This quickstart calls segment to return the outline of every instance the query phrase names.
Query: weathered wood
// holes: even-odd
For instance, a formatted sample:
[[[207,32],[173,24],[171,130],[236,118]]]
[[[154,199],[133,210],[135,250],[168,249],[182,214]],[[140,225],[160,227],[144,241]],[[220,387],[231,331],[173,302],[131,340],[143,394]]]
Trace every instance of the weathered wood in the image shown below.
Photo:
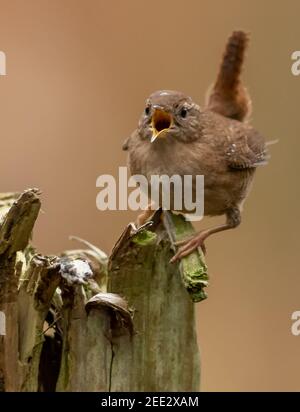
[[[62,293],[62,328],[63,342],[60,370],[56,390],[61,391],[110,391],[110,372],[112,360],[112,332],[115,328],[120,329],[120,325],[114,323],[116,316],[126,322],[126,326],[130,331],[131,325],[131,318],[125,301],[119,297],[101,291],[100,286],[106,278],[107,268],[107,257],[103,252],[92,245],[88,244],[93,250],[66,252],[62,261],[66,259],[67,263],[61,264],[61,273],[63,280],[60,286]],[[89,269],[81,265],[74,265],[80,258],[82,262],[88,263]],[[84,270],[84,278],[80,272]]]
[[[130,223],[114,248],[107,267],[108,259],[104,252],[88,242],[78,238],[88,248],[68,251],[59,256],[44,256],[37,254],[29,244],[32,229],[40,208],[39,192],[33,188],[20,195],[10,194],[0,195],[0,313],[6,324],[0,330],[7,333],[0,336],[0,390],[5,391],[191,391],[199,390],[199,354],[197,344],[193,301],[200,301],[206,297],[203,289],[207,284],[207,272],[202,252],[196,252],[174,265],[169,263],[175,242],[193,233],[193,227],[182,217],[165,212],[162,219],[160,210],[153,215],[153,224],[149,223],[137,230]]]
[[[44,341],[44,323],[51,304],[54,293],[60,282],[59,270],[59,266],[57,257],[48,257],[39,255],[35,255],[31,260],[23,278],[22,278],[18,295],[18,302],[19,314],[18,319],[19,341],[19,369],[18,373],[19,379],[19,390],[33,392],[38,391],[39,385],[39,370],[41,353]]]
[[[94,309],[92,309],[88,315],[85,308],[87,301],[83,286],[78,285],[64,290],[63,295],[63,320],[62,324],[63,336],[63,346],[60,371],[56,389],[58,391],[108,391],[109,387],[109,367],[111,360],[110,345],[108,339],[110,328],[110,316],[108,312]]]
[[[111,391],[199,391],[200,368],[196,332],[194,306],[181,281],[181,275],[177,264],[173,265],[169,263],[172,256],[170,238],[161,222],[153,231],[143,230],[136,233],[129,225],[114,250],[109,263],[109,277],[108,290],[126,297],[130,306],[134,311],[134,336],[124,335],[115,337],[113,341],[113,358],[111,376]],[[189,262],[184,268],[191,267]]]
[[[24,250],[31,235],[32,229],[40,208],[40,202],[35,189],[25,191],[16,201],[16,195],[11,196],[5,195],[1,197],[1,202],[0,253],[0,311],[4,314],[5,320],[5,335],[0,338],[0,379],[2,391],[15,391],[19,389],[19,383],[20,377],[18,363],[18,344],[19,340],[18,331],[18,316],[19,312],[18,303],[18,282],[21,271],[21,264],[17,264],[17,252]]]
[[[207,298],[204,288],[208,285],[208,274],[203,252],[201,248],[199,249],[179,261],[179,267],[183,284],[190,295],[193,302],[199,302]],[[185,219],[184,215],[173,214],[169,212],[164,212],[163,219],[164,224],[174,250],[177,250],[174,246],[175,242],[184,240],[194,235],[195,233],[194,229],[191,223]]]

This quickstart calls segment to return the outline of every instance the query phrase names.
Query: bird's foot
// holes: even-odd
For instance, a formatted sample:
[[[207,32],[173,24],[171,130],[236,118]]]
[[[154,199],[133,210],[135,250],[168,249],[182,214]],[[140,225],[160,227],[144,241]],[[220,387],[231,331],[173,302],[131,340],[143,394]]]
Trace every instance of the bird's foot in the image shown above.
[[[174,263],[177,261],[190,254],[200,247],[205,255],[206,251],[206,248],[204,244],[204,241],[207,235],[203,232],[199,232],[199,233],[187,239],[181,241],[175,242],[176,247],[177,246],[181,246],[178,250],[177,252],[170,261],[170,263]]]

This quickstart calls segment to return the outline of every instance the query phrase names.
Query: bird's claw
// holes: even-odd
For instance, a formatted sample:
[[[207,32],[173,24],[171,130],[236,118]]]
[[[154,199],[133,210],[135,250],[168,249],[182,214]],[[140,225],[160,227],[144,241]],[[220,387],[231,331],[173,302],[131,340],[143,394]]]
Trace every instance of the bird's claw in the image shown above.
[[[189,238],[183,241],[176,242],[175,245],[182,245],[177,252],[172,258],[169,263],[174,263],[177,261],[190,254],[200,247],[205,255],[206,253],[206,248],[204,244],[204,240],[203,235],[202,237],[201,234],[195,236],[191,238]]]

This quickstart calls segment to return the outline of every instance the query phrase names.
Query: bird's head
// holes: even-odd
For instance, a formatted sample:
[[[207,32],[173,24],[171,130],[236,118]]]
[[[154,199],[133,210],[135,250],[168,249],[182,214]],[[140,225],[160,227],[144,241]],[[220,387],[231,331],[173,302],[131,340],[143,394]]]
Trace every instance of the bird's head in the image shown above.
[[[160,141],[164,139],[174,138],[181,141],[188,142],[196,139],[199,133],[200,119],[200,107],[194,103],[191,98],[178,91],[161,90],[154,93],[147,99],[144,111],[140,119],[138,131],[142,139],[147,139],[152,143]]]

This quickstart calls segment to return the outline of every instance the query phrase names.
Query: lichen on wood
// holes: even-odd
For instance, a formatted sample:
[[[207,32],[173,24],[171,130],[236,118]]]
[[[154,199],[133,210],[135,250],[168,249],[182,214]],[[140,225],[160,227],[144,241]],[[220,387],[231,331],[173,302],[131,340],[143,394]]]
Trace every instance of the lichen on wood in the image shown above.
[[[201,248],[198,248],[198,250],[181,259],[179,266],[183,283],[194,302],[199,302],[207,298],[204,288],[208,285],[208,274],[203,252]],[[173,214],[169,212],[164,212],[164,224],[170,238],[174,250],[175,250],[174,243],[180,241],[184,240],[194,235],[195,233],[193,226],[182,214]]]

